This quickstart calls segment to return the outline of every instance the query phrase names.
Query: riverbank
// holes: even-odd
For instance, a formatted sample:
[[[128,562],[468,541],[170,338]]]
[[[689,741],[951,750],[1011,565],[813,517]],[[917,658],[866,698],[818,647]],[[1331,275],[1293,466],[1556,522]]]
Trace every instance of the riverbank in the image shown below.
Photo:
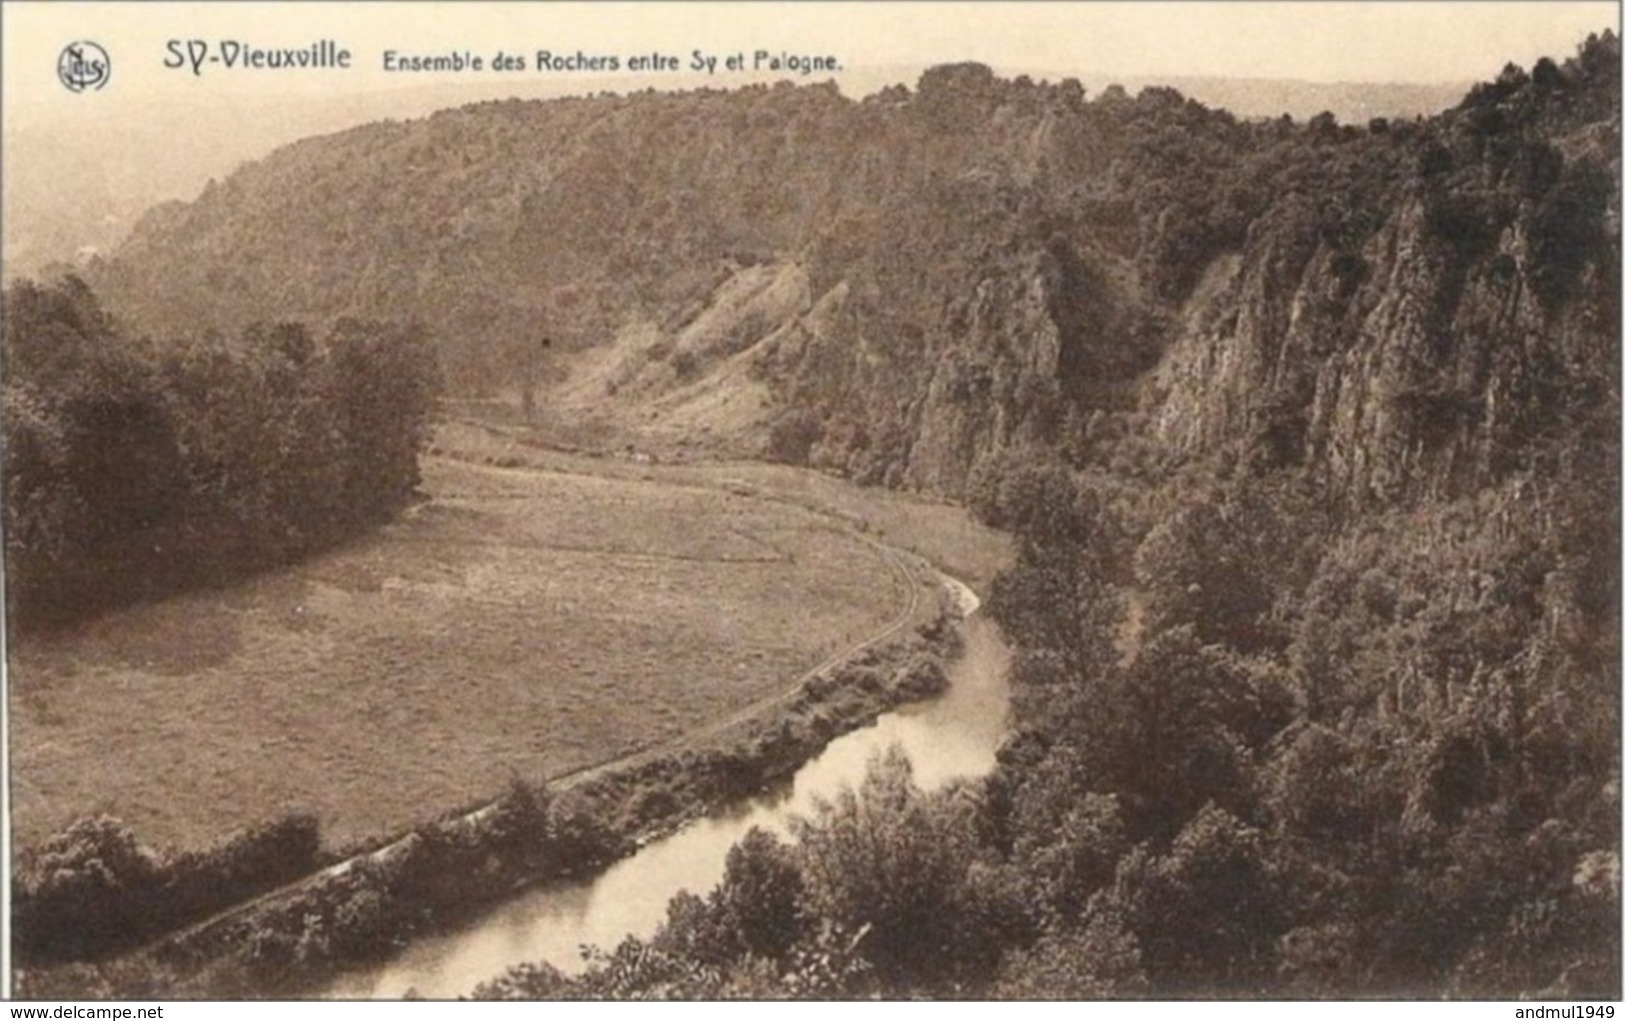
[[[682,748],[639,755],[610,767],[582,770],[535,790],[517,782],[501,800],[470,812],[452,813],[383,846],[114,961],[17,970],[18,995],[204,998],[307,996],[345,968],[386,958],[420,936],[449,929],[530,885],[588,876],[694,819],[777,784],[838,735],[868,724],[890,708],[937,694],[945,684],[943,664],[957,650],[956,600],[934,588],[935,609],[928,621],[899,631],[811,674],[786,697],[685,741]]]
[[[470,424],[442,423],[426,471],[453,507],[507,504],[529,493],[530,480],[551,479],[550,492],[608,485],[666,495],[687,505],[771,508],[770,518],[801,516],[800,532],[774,533],[774,558],[800,575],[809,567],[799,547],[825,533],[817,558],[831,540],[862,550],[891,575],[883,590],[908,594],[882,628],[855,644],[850,640],[796,682],[762,686],[733,709],[652,748],[557,772],[542,786],[513,780],[504,798],[468,803],[391,836],[345,841],[346,849],[321,851],[322,871],[208,918],[134,952],[96,963],[17,968],[16,988],[22,995],[72,995],[212,997],[307,995],[350,966],[385,960],[426,934],[447,932],[529,887],[580,881],[696,820],[778,786],[830,743],[893,709],[941,692],[944,666],[959,651],[955,621],[969,590],[947,591],[936,567],[950,567],[982,586],[1009,552],[1001,536],[974,525],[961,509],[904,495],[867,490],[805,470],[753,463],[653,464],[635,456],[560,450]],[[739,561],[732,546],[756,533],[741,534],[736,511],[702,528],[647,532],[647,518],[599,515],[591,527],[608,535],[619,526],[637,549],[622,553],[646,561],[648,542],[702,544],[709,559],[755,566],[756,552]],[[710,612],[721,621],[735,620],[723,606]],[[683,550],[660,548],[662,563]],[[573,540],[550,531],[545,541]],[[736,647],[727,663],[744,663]]]
[[[417,996],[434,999],[470,996],[477,987],[512,974],[535,974],[537,968],[573,977],[589,969],[594,958],[582,956],[585,945],[613,954],[630,940],[651,941],[666,922],[675,897],[690,905],[722,884],[734,848],[757,829],[791,844],[799,840],[801,821],[819,819],[826,805],[840,802],[843,790],[860,789],[875,762],[900,753],[907,761],[917,789],[928,792],[985,776],[995,767],[1009,703],[1008,674],[1009,652],[994,622],[977,613],[956,625],[963,646],[947,667],[950,684],[943,694],[887,712],[872,724],[839,736],[769,792],[728,803],[718,811],[648,843],[596,876],[529,889],[452,931],[418,940],[387,962],[343,975],[323,993],[334,998],[394,999]]]

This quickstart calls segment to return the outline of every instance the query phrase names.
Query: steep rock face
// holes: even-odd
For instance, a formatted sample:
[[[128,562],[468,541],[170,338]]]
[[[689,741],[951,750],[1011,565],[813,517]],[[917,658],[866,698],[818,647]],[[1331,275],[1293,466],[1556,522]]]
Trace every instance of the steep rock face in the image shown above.
[[[1091,352],[1101,341],[1116,342],[1113,329],[1121,318],[1105,285],[1087,279],[1074,254],[1052,248],[1021,253],[966,277],[963,296],[949,297],[928,317],[899,324],[895,335],[875,337],[871,317],[849,316],[819,339],[824,350],[791,396],[792,403],[824,408],[828,422],[859,422],[858,428],[830,429],[817,453],[830,465],[854,468],[860,477],[957,495],[976,471],[993,468],[1016,451],[1052,447],[1077,428],[1081,410],[1109,398],[1110,371],[1090,364]],[[947,281],[939,289],[951,295],[958,287]]]
[[[1537,201],[1525,196],[1501,226],[1487,210],[1475,224],[1483,234],[1468,248],[1447,238],[1439,223],[1440,195],[1403,197],[1358,247],[1300,243],[1302,235],[1266,217],[1242,253],[1215,261],[1182,314],[1182,327],[1156,375],[1156,436],[1182,451],[1202,451],[1250,436],[1259,456],[1280,463],[1312,463],[1332,492],[1354,503],[1467,492],[1526,464],[1542,440],[1560,440],[1565,421],[1595,405],[1617,361],[1617,233],[1604,232],[1581,257],[1563,287],[1542,286],[1542,267],[1533,256]],[[1601,220],[1605,210],[1597,205],[1585,214]]]
[[[938,362],[922,397],[915,436],[909,452],[908,480],[927,489],[953,490],[973,466],[999,457],[1002,452],[1032,437],[1028,415],[1039,414],[1054,401],[1061,342],[1060,331],[1049,313],[1043,278],[1034,268],[1006,279],[983,281],[960,314],[959,337],[965,348],[980,355],[969,360],[945,359]],[[1024,341],[1018,348],[1009,342],[1016,337]],[[1034,388],[1048,389],[1047,393],[1026,392]]]

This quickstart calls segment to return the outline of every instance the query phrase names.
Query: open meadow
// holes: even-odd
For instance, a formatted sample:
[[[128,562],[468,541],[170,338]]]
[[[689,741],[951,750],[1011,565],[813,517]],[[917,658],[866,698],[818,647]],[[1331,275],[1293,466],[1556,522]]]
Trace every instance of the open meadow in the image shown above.
[[[146,843],[192,846],[292,807],[316,812],[329,845],[371,838],[497,793],[510,778],[537,780],[673,739],[786,689],[808,669],[886,629],[911,604],[911,581],[882,550],[859,537],[847,521],[738,488],[596,473],[499,468],[428,457],[423,468],[429,499],[377,533],[324,556],[235,585],[107,614],[57,634],[30,638],[10,649],[13,822],[24,846],[89,812],[122,817]]]
[[[965,508],[927,496],[876,486],[862,486],[823,472],[757,460],[733,460],[698,450],[673,455],[669,450],[654,458],[636,449],[615,455],[604,454],[614,443],[585,429],[571,430],[550,419],[537,429],[525,426],[511,402],[489,401],[454,404],[464,417],[437,423],[434,450],[464,461],[677,484],[725,488],[735,494],[788,503],[816,511],[887,544],[913,553],[983,593],[996,574],[1013,562],[1015,548],[1009,536],[977,522]],[[575,450],[566,444],[585,435],[595,441]]]

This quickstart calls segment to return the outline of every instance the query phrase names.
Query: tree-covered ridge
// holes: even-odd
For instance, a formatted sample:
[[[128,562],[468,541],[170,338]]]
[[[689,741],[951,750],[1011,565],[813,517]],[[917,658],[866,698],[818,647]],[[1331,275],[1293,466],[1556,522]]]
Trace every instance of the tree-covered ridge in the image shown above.
[[[320,336],[298,323],[255,324],[230,337],[213,332],[158,341],[131,336],[117,325],[84,282],[70,277],[55,285],[20,282],[5,292],[4,517],[8,608],[18,621],[73,618],[100,606],[168,592],[179,585],[232,580],[247,570],[332,544],[400,509],[415,487],[435,381],[434,355],[426,336],[419,328],[341,319]]]
[[[844,409],[811,424],[844,428],[850,450],[888,442],[879,476],[900,482],[923,466],[921,444],[938,443],[971,471],[965,493],[980,516],[1021,539],[1019,565],[998,579],[987,605],[1016,649],[1012,734],[989,781],[926,796],[911,787],[905,762],[878,763],[861,792],[811,819],[792,846],[758,834],[736,847],[716,891],[676,899],[660,933],[593,956],[583,977],[522,968],[481,988],[477,996],[1522,997],[1616,998],[1620,992],[1619,44],[1609,33],[1566,63],[1507,70],[1439,119],[1363,128],[1234,124],[1165,93],[1089,104],[1141,122],[1125,155],[1074,179],[1077,195],[1110,196],[1109,169],[1146,208],[1075,203],[1080,218],[1022,238],[1034,192],[1010,189],[1006,216],[963,198],[983,182],[941,182],[943,208],[920,232],[986,214],[970,232],[993,251],[912,262],[890,226],[844,232],[843,280],[887,279],[860,317],[867,365],[900,392],[929,395],[892,433],[868,432],[852,403],[807,384],[800,407]],[[882,337],[899,344],[935,299],[955,330],[922,391],[896,360],[873,357]],[[1008,87],[960,70],[961,97]],[[985,273],[955,293],[927,281]]]
[[[472,392],[545,375],[569,349],[605,345],[632,327],[654,330],[652,361],[744,271],[793,264],[805,275],[806,302],[778,318],[742,321],[726,352],[749,348],[779,428],[757,437],[758,449],[864,479],[962,495],[967,479],[996,470],[1009,454],[1061,447],[1077,462],[1105,437],[1154,431],[1175,456],[1209,451],[1248,431],[1270,438],[1263,456],[1307,460],[1356,501],[1434,485],[1467,491],[1500,472],[1508,446],[1558,421],[1549,398],[1605,377],[1617,229],[1618,69],[1609,35],[1569,61],[1512,69],[1434,119],[1342,126],[1326,115],[1304,122],[1244,122],[1160,88],[1086,96],[1078,85],[1002,81],[977,64],[946,67],[857,103],[821,86],[480,104],[413,122],[377,124],[289,146],[217,183],[195,202],[157,209],[123,249],[91,272],[114,308],[149,326],[209,322],[229,332],[258,319],[414,315],[434,329],[451,387]]]

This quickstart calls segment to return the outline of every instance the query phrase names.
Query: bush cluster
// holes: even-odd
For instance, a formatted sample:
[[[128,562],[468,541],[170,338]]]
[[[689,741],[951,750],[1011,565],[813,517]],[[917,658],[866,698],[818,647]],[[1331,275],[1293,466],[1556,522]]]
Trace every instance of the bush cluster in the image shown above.
[[[434,358],[425,334],[413,327],[342,319],[321,336],[296,323],[255,324],[233,338],[214,334],[157,341],[125,335],[84,283],[71,277],[55,284],[15,283],[4,294],[4,518],[8,608],[17,622],[63,620],[102,606],[165,593],[181,586],[232,580],[245,571],[327,546],[385,518],[408,500],[418,481],[417,453],[424,442],[436,384]]]
[[[160,855],[141,847],[130,830],[116,819],[100,815],[79,820],[44,844],[21,855],[12,888],[13,946],[19,957],[31,960],[92,957],[134,945],[300,877],[314,870],[319,846],[318,824],[312,815],[293,813],[245,830],[207,849]]]

